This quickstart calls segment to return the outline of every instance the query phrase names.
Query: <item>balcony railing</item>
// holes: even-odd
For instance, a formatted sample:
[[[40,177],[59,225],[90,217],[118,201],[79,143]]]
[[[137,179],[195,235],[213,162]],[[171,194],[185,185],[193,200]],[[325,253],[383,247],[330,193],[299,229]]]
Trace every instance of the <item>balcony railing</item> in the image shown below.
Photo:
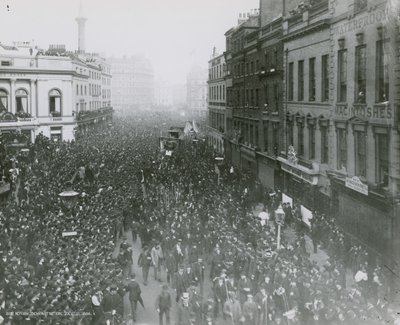
[[[98,110],[92,111],[83,111],[79,112],[76,118],[77,121],[81,121],[90,120],[99,117],[112,114],[113,113],[113,109],[112,107],[108,107],[106,108],[102,108]]]

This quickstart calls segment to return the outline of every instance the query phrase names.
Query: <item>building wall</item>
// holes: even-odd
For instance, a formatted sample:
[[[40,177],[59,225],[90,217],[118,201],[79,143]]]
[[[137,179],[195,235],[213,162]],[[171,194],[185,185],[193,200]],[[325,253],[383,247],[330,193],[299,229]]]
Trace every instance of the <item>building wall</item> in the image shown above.
[[[226,129],[226,120],[225,116],[226,106],[226,83],[224,79],[226,71],[225,59],[223,55],[218,55],[214,50],[212,58],[209,62],[208,75],[208,91],[207,95],[208,101],[208,115],[209,137],[209,144],[213,147],[216,152],[223,155],[225,151],[224,146],[224,140],[223,135]]]
[[[132,56],[134,57],[112,58],[108,60],[111,64],[112,84],[112,94],[113,92],[112,102],[115,107],[123,110],[136,109],[146,109],[151,108],[155,100],[155,89],[154,72],[150,61],[144,57],[140,56]]]
[[[64,46],[51,46],[47,52],[40,51],[27,44],[21,47],[5,47],[0,44],[0,59],[2,66],[0,73],[0,91],[6,92],[7,112],[14,114],[6,119],[4,112],[0,117],[0,130],[4,132],[12,130],[31,133],[31,141],[41,132],[47,136],[64,140],[74,140],[74,129],[77,125],[78,113],[89,109],[89,104],[94,97],[89,94],[89,80],[91,68],[85,63],[89,54],[76,55],[70,52],[66,52]],[[56,103],[60,103],[61,111],[50,112],[50,92],[52,96],[58,93]],[[100,94],[97,109],[102,108],[101,95],[101,88],[98,89]],[[17,101],[22,103],[22,111],[17,112]],[[97,55],[95,60],[102,60]],[[19,100],[22,94],[23,99]],[[6,66],[4,62],[9,62]],[[99,78],[101,83],[101,74]]]

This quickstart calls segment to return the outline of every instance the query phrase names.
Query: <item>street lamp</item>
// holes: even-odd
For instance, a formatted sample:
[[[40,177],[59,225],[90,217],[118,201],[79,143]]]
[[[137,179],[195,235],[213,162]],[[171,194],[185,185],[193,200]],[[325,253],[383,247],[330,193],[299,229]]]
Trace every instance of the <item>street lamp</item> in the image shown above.
[[[281,203],[276,211],[275,209],[275,220],[278,226],[277,245],[277,251],[281,250],[280,249],[281,231],[281,226],[283,225],[284,221],[285,213],[282,208]]]
[[[215,171],[217,175],[217,183],[219,187],[220,184],[220,170],[219,166],[222,166],[224,159],[223,157],[216,157],[215,160],[216,164],[215,165]]]
[[[71,210],[76,204],[80,193],[73,190],[72,189],[72,182],[67,182],[66,186],[66,190],[62,192],[58,195],[60,198],[65,207],[69,210]]]

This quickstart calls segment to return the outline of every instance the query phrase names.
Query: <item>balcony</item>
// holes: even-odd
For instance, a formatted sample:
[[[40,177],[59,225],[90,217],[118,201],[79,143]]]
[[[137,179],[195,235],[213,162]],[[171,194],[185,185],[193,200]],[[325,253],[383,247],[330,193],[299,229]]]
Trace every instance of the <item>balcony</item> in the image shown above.
[[[76,119],[78,123],[82,123],[89,122],[99,119],[105,118],[105,117],[113,114],[113,108],[111,107],[107,107],[105,108],[101,108],[97,110],[93,111],[82,111],[77,114]]]

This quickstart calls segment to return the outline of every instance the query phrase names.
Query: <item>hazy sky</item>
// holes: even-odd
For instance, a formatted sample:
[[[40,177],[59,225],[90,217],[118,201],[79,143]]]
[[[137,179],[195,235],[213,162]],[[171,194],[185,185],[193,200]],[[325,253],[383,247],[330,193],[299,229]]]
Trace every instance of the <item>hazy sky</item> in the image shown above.
[[[240,12],[247,12],[251,9],[258,8],[259,0],[83,0],[83,11],[88,20],[86,24],[86,51],[104,53],[108,56],[143,54],[152,61],[157,78],[174,83],[184,83],[187,71],[193,63],[206,67],[214,46],[220,54],[225,48],[224,33],[236,24]],[[0,42],[10,44],[14,41],[27,41],[34,40],[41,48],[47,48],[48,44],[65,44],[70,51],[78,48],[77,24],[74,18],[78,16],[80,0],[0,0]]]

